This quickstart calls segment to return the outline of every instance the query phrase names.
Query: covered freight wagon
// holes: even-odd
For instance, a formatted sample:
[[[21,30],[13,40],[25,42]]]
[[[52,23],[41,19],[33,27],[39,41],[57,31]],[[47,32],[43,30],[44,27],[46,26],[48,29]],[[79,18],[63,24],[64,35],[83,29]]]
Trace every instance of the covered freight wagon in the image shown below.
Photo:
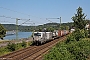
[[[58,30],[58,37],[61,37],[63,32],[62,30]]]

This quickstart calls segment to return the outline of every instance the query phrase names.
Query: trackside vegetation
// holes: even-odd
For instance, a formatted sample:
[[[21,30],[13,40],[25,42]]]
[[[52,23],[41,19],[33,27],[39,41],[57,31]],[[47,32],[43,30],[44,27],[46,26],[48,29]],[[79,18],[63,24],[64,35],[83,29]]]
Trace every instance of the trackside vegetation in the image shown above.
[[[78,32],[74,31],[76,32],[74,32],[67,37],[67,40],[63,41],[65,42],[60,42],[57,44],[55,44],[57,45],[53,47],[49,52],[49,53],[44,56],[44,60],[85,60],[89,58],[90,52],[90,39],[88,39],[84,36],[86,35],[82,33],[84,32],[82,32],[78,34]],[[77,33],[79,37],[75,36]],[[80,31],[81,31],[81,30],[80,29]],[[83,35],[82,36],[82,34],[83,34]]]
[[[53,47],[49,52],[49,53],[44,56],[44,60],[90,60],[90,38],[88,38],[88,34],[89,32],[88,31],[90,30],[87,31],[85,28],[86,23],[85,20],[86,15],[85,17],[83,13],[82,15],[82,9],[80,6],[77,10],[77,14],[74,14],[76,15],[72,17],[73,22],[74,20],[75,31],[73,33],[69,34],[70,35],[66,37],[68,38],[63,42],[60,42]]]
[[[31,45],[33,43],[31,41],[27,42],[22,41],[24,42],[20,43],[16,43],[18,44],[13,43],[9,43],[8,45],[4,47],[0,47],[0,56],[7,54],[11,52],[25,48]]]

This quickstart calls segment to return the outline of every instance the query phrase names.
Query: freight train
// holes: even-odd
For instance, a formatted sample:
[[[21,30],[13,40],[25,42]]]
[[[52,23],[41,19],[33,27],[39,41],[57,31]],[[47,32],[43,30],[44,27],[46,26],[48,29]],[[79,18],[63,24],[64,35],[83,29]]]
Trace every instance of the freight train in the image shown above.
[[[63,36],[68,34],[70,32],[67,30],[56,30],[53,32],[34,32],[33,35],[33,44],[37,45],[42,44],[55,39],[58,38],[62,37]]]

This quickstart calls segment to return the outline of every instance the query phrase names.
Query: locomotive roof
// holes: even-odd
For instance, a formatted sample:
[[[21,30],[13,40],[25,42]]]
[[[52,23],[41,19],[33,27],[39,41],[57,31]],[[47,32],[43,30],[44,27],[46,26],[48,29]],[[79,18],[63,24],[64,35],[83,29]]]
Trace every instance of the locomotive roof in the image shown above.
[[[36,33],[45,33],[45,32],[33,32]],[[47,32],[46,33],[50,33],[51,32]]]

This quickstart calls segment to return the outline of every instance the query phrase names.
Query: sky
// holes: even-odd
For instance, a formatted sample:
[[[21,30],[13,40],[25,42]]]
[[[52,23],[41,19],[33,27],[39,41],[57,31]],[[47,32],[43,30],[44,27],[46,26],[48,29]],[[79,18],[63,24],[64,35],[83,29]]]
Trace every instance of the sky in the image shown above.
[[[54,22],[59,23],[60,21],[59,19],[49,19],[52,18],[59,18],[61,17],[61,22],[63,23],[72,22],[71,18],[73,17],[76,12],[76,10],[79,6],[82,7],[83,11],[83,14],[84,12],[86,16],[87,15],[86,19],[90,19],[90,6],[89,8],[90,4],[90,0],[0,0],[0,23],[3,24],[16,24],[16,19],[10,19],[13,18],[18,18],[23,20],[19,20],[18,23],[19,25],[23,24],[22,25],[35,25],[33,24],[34,22],[36,26],[37,25],[48,23]],[[48,19],[48,20],[46,19],[47,17]],[[6,17],[1,17],[4,16]],[[30,21],[27,21],[28,20]]]

